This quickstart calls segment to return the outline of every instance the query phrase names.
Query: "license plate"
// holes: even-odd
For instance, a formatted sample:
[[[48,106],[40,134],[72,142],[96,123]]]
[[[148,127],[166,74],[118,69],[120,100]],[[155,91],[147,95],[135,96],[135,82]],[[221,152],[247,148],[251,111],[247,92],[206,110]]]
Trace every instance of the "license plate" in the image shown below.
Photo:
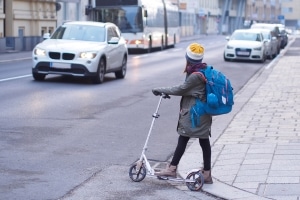
[[[65,69],[70,69],[71,68],[71,64],[65,63],[50,63],[50,67],[54,68]]]
[[[242,55],[249,56],[250,55],[249,52],[243,51],[239,51],[238,50],[237,55]]]

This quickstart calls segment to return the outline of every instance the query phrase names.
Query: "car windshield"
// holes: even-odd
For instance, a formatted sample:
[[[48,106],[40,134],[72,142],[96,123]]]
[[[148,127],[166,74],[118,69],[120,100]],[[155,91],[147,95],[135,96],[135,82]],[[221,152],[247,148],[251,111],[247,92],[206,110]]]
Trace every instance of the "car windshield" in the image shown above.
[[[261,34],[256,33],[246,32],[236,32],[231,36],[231,40],[239,40],[254,41],[262,41],[262,39],[260,35]]]
[[[103,8],[99,7],[100,8],[95,9],[95,21],[104,22],[111,22],[117,25],[122,32],[122,33],[126,33],[141,32],[143,29],[143,25],[142,8],[138,6],[119,6],[115,7],[107,7]],[[148,19],[148,21],[150,20],[152,19]]]
[[[52,39],[56,39],[75,40],[92,41],[99,42],[103,42],[105,41],[106,33],[105,28],[96,26],[71,24],[73,25],[63,25],[58,28],[53,34],[51,38]]]

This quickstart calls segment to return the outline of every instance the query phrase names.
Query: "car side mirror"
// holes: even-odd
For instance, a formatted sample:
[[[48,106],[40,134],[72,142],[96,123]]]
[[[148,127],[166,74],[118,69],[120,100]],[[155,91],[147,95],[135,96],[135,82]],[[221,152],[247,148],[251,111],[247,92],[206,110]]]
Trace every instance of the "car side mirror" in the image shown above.
[[[108,44],[118,44],[118,43],[120,39],[117,37],[112,37],[108,42]]]
[[[43,36],[44,41],[45,40],[50,38],[50,33],[44,33]]]
[[[225,39],[228,41],[229,41],[230,37],[228,36],[227,35]]]

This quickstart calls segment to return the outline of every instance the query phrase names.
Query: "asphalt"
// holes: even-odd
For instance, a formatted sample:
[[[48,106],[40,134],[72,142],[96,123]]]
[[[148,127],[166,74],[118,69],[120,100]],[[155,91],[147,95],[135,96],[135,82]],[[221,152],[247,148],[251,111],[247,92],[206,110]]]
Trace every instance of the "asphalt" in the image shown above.
[[[300,200],[300,194],[300,80],[300,37],[293,36],[290,40],[288,46],[268,65],[262,68],[235,96],[235,104],[233,110],[230,114],[214,117],[213,121],[212,134],[222,132],[219,136],[211,138],[212,148],[212,174],[214,183],[210,185],[204,185],[202,189],[206,192],[225,199],[244,200],[249,199],[253,200],[260,199],[293,200]],[[178,167],[179,173],[184,178],[190,169],[202,167],[202,163],[198,160],[202,160],[201,149],[196,139],[189,147],[185,153]]]
[[[205,184],[202,189],[205,192],[224,199],[233,200],[254,200],[265,199],[288,200],[300,200],[300,194],[300,97],[300,36],[294,36],[290,38],[288,46],[269,64],[263,67],[235,96],[235,104],[231,113],[213,118],[212,136],[211,140],[212,148],[212,168],[213,184]],[[202,157],[201,149],[197,140],[193,140],[186,151],[178,167],[178,172],[182,177],[186,177],[187,173],[192,169],[199,169],[202,165],[201,161]],[[15,59],[21,60],[30,58],[30,52],[8,52],[0,54],[0,63],[6,60]],[[203,36],[197,36],[197,38],[185,38],[184,40],[200,39]]]

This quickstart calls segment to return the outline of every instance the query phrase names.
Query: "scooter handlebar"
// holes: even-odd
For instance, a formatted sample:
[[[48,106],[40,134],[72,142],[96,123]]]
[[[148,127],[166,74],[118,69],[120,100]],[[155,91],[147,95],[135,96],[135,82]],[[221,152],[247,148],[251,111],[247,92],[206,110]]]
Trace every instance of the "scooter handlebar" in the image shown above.
[[[166,99],[170,99],[171,98],[170,95],[162,93],[162,95],[161,93],[162,98]]]

